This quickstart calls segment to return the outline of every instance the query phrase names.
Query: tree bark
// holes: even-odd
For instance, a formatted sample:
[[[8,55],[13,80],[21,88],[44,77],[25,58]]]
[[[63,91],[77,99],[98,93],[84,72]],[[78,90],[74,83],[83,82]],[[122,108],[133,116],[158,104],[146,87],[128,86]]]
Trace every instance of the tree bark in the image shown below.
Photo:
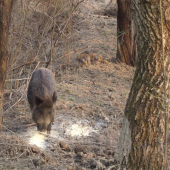
[[[120,139],[116,155],[116,160],[120,161],[121,170],[125,169],[130,170],[159,170],[167,168],[166,155],[167,150],[166,147],[166,132],[167,126],[166,107],[166,94],[169,83],[167,78],[169,74],[168,66],[170,66],[169,62],[170,50],[169,46],[170,34],[169,35],[170,27],[170,2],[167,0],[163,0],[162,8],[160,5],[160,1],[150,0],[145,1],[135,0],[132,5],[133,7],[133,15],[135,18],[135,24],[137,29],[138,41],[137,39],[138,55],[138,59],[137,66],[128,100],[126,105],[125,112]]]
[[[9,28],[10,22],[11,12],[12,10],[13,0],[1,0],[0,3],[0,131],[1,131],[3,119],[3,99],[4,87],[7,71],[7,62],[8,58],[7,45],[7,40]]]
[[[134,28],[133,22],[131,14],[130,4],[130,0],[117,0],[118,7],[117,20],[117,37],[117,58],[119,61],[131,66],[135,66],[136,62],[136,42]]]

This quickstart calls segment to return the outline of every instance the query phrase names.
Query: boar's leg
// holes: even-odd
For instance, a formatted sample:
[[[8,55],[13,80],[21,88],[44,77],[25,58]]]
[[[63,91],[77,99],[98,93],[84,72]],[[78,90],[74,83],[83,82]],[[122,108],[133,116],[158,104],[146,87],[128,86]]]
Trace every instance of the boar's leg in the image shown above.
[[[53,97],[52,98],[54,104],[57,100],[57,94],[56,90],[53,94]]]
[[[50,123],[47,128],[47,133],[49,134],[51,130],[51,123]]]

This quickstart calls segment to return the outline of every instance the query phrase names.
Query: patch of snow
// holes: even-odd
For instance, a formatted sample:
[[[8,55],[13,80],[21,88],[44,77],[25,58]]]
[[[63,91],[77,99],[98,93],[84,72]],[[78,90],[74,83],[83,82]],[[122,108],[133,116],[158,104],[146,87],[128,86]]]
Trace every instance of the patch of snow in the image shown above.
[[[78,137],[85,136],[90,136],[90,133],[94,132],[98,132],[96,131],[91,127],[89,126],[83,126],[78,124],[74,124],[72,125],[66,129],[66,134],[72,136],[72,137],[77,136],[77,137],[80,136]]]
[[[65,118],[63,121],[64,122],[57,123],[52,126],[52,129],[50,134],[44,133],[37,131],[37,128],[35,127],[37,126],[28,128],[28,130],[24,135],[27,140],[29,144],[34,145],[42,149],[46,149],[49,143],[47,142],[49,141],[53,143],[54,142],[57,140],[70,140],[70,136],[73,137],[84,137],[91,136],[93,132],[94,133],[99,133],[97,132],[101,129],[101,125],[99,124],[93,128],[94,127],[90,126],[90,122],[89,121],[85,119],[81,120],[75,120],[77,121],[70,119],[72,120],[68,119],[67,122]]]
[[[34,134],[29,140],[29,144],[38,146],[39,147],[43,149],[46,148],[45,137],[46,136],[42,134],[38,132]]]

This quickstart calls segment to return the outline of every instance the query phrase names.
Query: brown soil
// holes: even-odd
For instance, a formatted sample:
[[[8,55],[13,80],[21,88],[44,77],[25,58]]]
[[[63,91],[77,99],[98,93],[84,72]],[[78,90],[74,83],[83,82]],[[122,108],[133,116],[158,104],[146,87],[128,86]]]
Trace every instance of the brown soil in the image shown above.
[[[28,104],[26,97],[27,81],[24,80],[19,86],[15,82],[15,87],[18,87],[14,93],[13,89],[13,85],[9,79],[6,84],[5,94],[4,119],[3,130],[0,139],[0,170],[7,170],[11,169],[22,170],[32,169],[51,170],[57,169],[58,170],[87,170],[93,169],[98,170],[115,168],[114,161],[114,153],[118,141],[122,118],[126,102],[131,85],[134,72],[134,68],[121,64],[112,62],[116,52],[116,20],[115,16],[106,15],[106,7],[109,3],[109,0],[87,0],[80,5],[74,16],[72,26],[72,36],[70,49],[73,50],[84,48],[81,52],[75,53],[70,57],[70,63],[64,63],[63,60],[59,61],[54,68],[56,75],[56,79],[58,95],[58,99],[57,103],[55,121],[52,127],[54,135],[46,136],[45,138],[46,148],[43,149],[29,144],[30,137],[27,132],[33,128],[30,110]],[[91,130],[88,136],[70,136],[67,130],[77,123],[81,127],[89,127]],[[84,65],[77,60],[77,56],[83,53],[102,55],[102,59],[95,62],[91,61]],[[56,51],[56,55],[61,53],[63,50],[62,44]],[[26,78],[23,69],[20,73],[22,79]],[[19,74],[16,70],[13,74]]]

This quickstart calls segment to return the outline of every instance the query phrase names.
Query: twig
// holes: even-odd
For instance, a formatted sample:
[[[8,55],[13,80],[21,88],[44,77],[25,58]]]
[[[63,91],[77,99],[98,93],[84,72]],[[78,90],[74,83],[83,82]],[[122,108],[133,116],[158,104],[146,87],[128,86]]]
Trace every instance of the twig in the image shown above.
[[[20,99],[9,108],[5,111],[3,112],[5,113],[9,110],[13,108],[16,104],[20,102],[23,96],[21,96]]]
[[[48,61],[43,61],[35,62],[37,61],[31,62],[33,61],[29,62],[28,62],[14,68],[9,71],[13,71],[21,67],[28,65],[41,63],[42,64],[46,64],[47,62]]]
[[[85,49],[89,47],[83,47],[85,48],[81,48],[73,51],[60,57],[53,61],[55,62],[64,57],[70,56],[69,55],[77,52]]]
[[[31,123],[33,124],[29,124],[20,126],[21,127],[28,127],[35,126],[37,124],[35,123]]]
[[[82,3],[83,2],[85,1],[83,0],[80,1],[76,3],[78,4],[73,5],[75,4],[72,2],[72,6],[74,7],[74,11],[78,6],[78,5]]]
[[[8,79],[4,81],[19,81],[24,80],[28,80],[30,78],[23,78],[19,79]]]

